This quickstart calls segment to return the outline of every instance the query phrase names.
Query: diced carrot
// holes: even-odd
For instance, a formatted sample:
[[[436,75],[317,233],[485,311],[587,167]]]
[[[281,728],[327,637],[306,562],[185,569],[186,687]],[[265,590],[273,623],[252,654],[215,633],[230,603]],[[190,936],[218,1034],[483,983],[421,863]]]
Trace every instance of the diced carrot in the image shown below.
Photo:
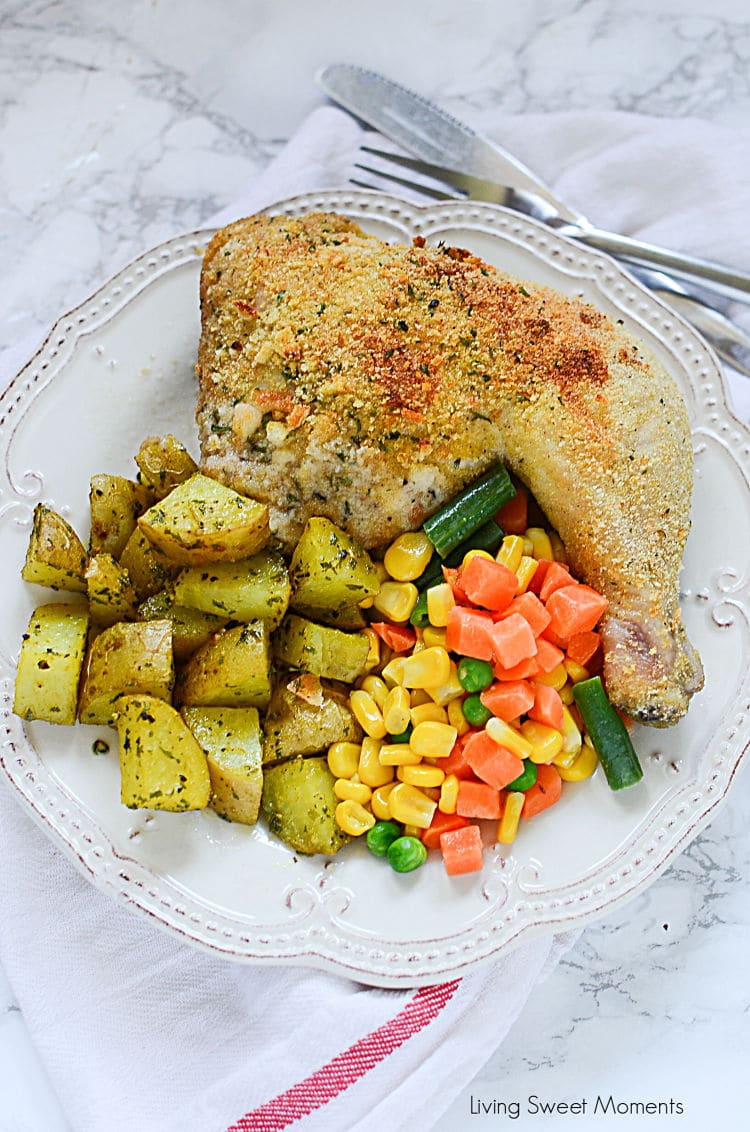
[[[450,610],[446,634],[446,646],[448,650],[456,652],[463,656],[490,661],[493,656],[493,645],[487,632],[493,628],[492,618],[488,612],[466,608],[461,605],[456,605]]]
[[[531,592],[538,596],[549,568],[552,564],[552,560],[540,559],[538,562],[537,568],[528,585],[527,592]]]
[[[464,747],[464,756],[478,778],[499,790],[503,788],[523,773],[524,767],[523,762],[517,755],[495,742],[485,731],[474,733]],[[478,813],[469,816],[483,816]]]
[[[563,726],[563,703],[558,691],[552,687],[539,683],[534,683],[534,703],[528,711],[529,718],[560,731]]]
[[[550,626],[548,626],[540,635],[540,639],[545,640],[562,650],[566,650],[568,641],[560,637],[554,632]]]
[[[523,489],[518,488],[514,497],[499,510],[495,517],[495,521],[506,534],[523,535],[528,526],[528,495]]]
[[[501,611],[509,605],[516,592],[518,581],[516,574],[506,566],[491,559],[476,554],[462,569],[460,584],[470,601],[479,606],[494,611]]]
[[[458,737],[449,756],[440,760],[440,769],[444,772],[446,776],[451,774],[460,779],[474,778],[474,772],[466,760],[463,750],[464,742],[473,732],[467,732],[465,736]]]
[[[587,667],[588,663],[600,647],[601,639],[599,632],[589,630],[573,634],[568,641],[567,652],[567,657],[583,667]]]
[[[608,605],[608,600],[592,588],[581,583],[572,583],[569,577],[568,583],[556,589],[550,595],[546,605],[551,617],[550,628],[561,637],[568,639],[575,634],[593,629]]]
[[[453,568],[443,566],[442,571],[445,580],[451,587],[455,601],[459,604],[469,605],[470,601],[461,584],[461,576],[462,572],[460,567]]]
[[[521,817],[530,818],[553,805],[559,800],[562,790],[562,780],[555,766],[551,764],[539,764],[537,768],[537,782],[525,792],[525,797]]]
[[[440,846],[446,871],[451,876],[480,871],[483,864],[483,850],[480,830],[476,824],[471,824],[463,828],[443,833],[440,838]]]
[[[540,636],[537,640],[537,652],[536,659],[539,671],[545,673],[552,672],[563,660],[565,655],[562,649]]]
[[[405,626],[399,626],[384,622],[371,622],[369,627],[396,653],[406,652],[411,650],[416,643],[416,634],[414,630]]]
[[[522,661],[536,656],[537,646],[533,631],[524,617],[517,613],[493,624],[487,635],[490,641],[495,661],[507,669],[512,667]]]
[[[459,815],[472,818],[494,819],[500,817],[502,807],[501,806],[500,793],[498,789],[484,782],[473,782],[462,779],[459,783],[456,811]]]
[[[468,819],[456,814],[445,814],[437,808],[429,827],[421,832],[421,840],[428,850],[440,848],[440,838],[441,834],[463,828],[469,824]]]
[[[556,561],[551,563],[546,572],[544,579],[538,592],[540,599],[546,604],[551,594],[561,587],[570,585],[572,580],[568,566],[562,563]]]
[[[538,674],[539,668],[536,660],[536,656],[521,661],[517,664],[510,667],[506,668],[499,664],[495,664],[493,668],[493,673],[498,681],[516,681],[529,678]]]
[[[495,616],[494,620],[500,620],[514,613],[518,613],[525,617],[529,624],[535,637],[539,636],[549,624],[551,617],[535,593],[527,592],[514,597],[508,608]]]
[[[481,702],[497,717],[506,722],[510,722],[528,711],[534,701],[534,691],[531,684],[526,680],[496,682],[480,694]]]

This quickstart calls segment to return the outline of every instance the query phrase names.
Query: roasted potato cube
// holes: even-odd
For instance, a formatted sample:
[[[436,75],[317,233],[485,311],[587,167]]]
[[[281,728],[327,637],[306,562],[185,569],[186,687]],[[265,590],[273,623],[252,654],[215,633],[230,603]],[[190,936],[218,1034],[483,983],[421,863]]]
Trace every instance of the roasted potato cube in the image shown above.
[[[71,724],[75,723],[79,680],[83,665],[89,620],[88,607],[83,604],[58,604],[42,605],[34,610],[23,640],[15,682],[14,712],[26,720],[38,719],[60,724]]]
[[[231,821],[252,825],[257,821],[260,806],[263,782],[261,763],[261,731],[258,711],[254,708],[198,707],[182,708],[182,716],[206,755],[211,781],[211,793],[210,806],[221,816]]]
[[[200,745],[177,711],[160,698],[144,695],[126,695],[118,700],[115,721],[119,738],[121,778],[121,802],[130,808],[144,808],[176,812],[201,809],[208,805],[211,791],[211,781],[206,757]]]
[[[236,561],[254,554],[266,543],[270,535],[268,509],[265,505],[242,496],[214,480],[201,474],[196,474],[176,487],[167,498],[152,506],[137,522],[149,541],[175,562],[184,565],[197,565],[221,561]]]
[[[299,755],[313,754],[329,747],[332,743],[340,741],[358,742],[363,734],[346,703],[346,695],[309,673],[281,681],[275,688],[264,719],[263,763],[267,763]]]
[[[163,499],[179,484],[188,479],[199,470],[197,465],[185,447],[173,435],[169,434],[163,437],[149,437],[143,441],[135,458],[140,471],[140,481],[151,490],[156,501]]]
[[[326,518],[314,517],[308,520],[293,554],[290,566],[292,589],[291,605],[298,612],[313,619],[345,628],[359,628],[364,623],[358,608],[359,602],[377,593],[379,586],[378,575],[369,554],[349,535]]]
[[[170,580],[175,577],[180,567],[171,562],[149,542],[140,529],[136,527],[120,555],[120,564],[127,570],[139,600],[142,601],[163,589]]]
[[[326,678],[352,683],[365,672],[369,644],[365,635],[360,633],[349,633],[330,627],[320,625],[294,614],[288,614],[274,637],[274,653],[277,659],[288,666]]]
[[[74,530],[64,518],[43,503],[38,503],[34,510],[33,525],[24,565],[21,574],[25,581],[53,588],[86,593],[86,583],[84,574],[87,558],[86,550]]]
[[[351,839],[336,824],[335,812],[338,801],[333,789],[334,777],[328,768],[326,757],[293,758],[264,770],[262,808],[271,831],[296,851],[303,854],[320,853],[332,856]]]
[[[179,574],[174,583],[174,603],[244,622],[263,619],[273,630],[281,621],[288,607],[290,590],[289,577],[283,556],[278,552],[266,549],[249,558],[236,562],[222,562],[204,566],[188,567]]]
[[[136,526],[136,520],[154,503],[154,497],[146,486],[117,475],[98,474],[91,478],[89,495],[91,519],[90,551],[94,553],[105,552],[118,559]]]
[[[137,597],[127,571],[110,555],[105,552],[90,557],[85,574],[91,618],[92,622],[98,627],[111,625],[118,621],[133,620],[137,606]]]
[[[79,702],[79,718],[81,722],[104,725],[112,723],[117,709],[115,701],[122,695],[144,694],[169,702],[174,682],[174,671],[171,623],[167,620],[140,623],[117,623],[103,630],[90,646],[86,660]]]
[[[165,590],[150,597],[138,607],[137,616],[138,620],[146,621],[168,619],[172,625],[172,641],[174,658],[177,663],[183,663],[219,629],[224,626],[226,619],[204,613],[199,610],[176,605]]]
[[[269,634],[265,623],[257,621],[219,631],[186,662],[177,687],[178,701],[184,705],[215,706],[249,706],[263,708],[268,704],[271,694]]]

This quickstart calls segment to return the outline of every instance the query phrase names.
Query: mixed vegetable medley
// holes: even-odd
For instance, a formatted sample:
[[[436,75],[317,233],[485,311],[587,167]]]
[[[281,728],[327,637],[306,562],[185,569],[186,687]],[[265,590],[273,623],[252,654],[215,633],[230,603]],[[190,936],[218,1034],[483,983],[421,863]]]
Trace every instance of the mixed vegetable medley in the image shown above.
[[[643,776],[625,724],[609,702],[601,681],[601,642],[596,628],[607,600],[572,576],[560,538],[528,515],[534,504],[498,465],[426,521],[422,530],[399,535],[378,561],[325,517],[310,518],[289,561],[272,540],[266,507],[201,474],[184,446],[170,436],[145,440],[137,455],[138,479],[97,474],[90,486],[91,531],[88,550],[62,515],[39,503],[22,575],[29,582],[86,596],[36,607],[22,642],[13,708],[23,719],[117,727],[123,805],[179,812],[210,807],[227,820],[253,825],[262,811],[272,831],[297,852],[334,854],[355,837],[400,873],[413,871],[438,849],[449,876],[480,870],[488,828],[502,845],[512,843],[522,822],[556,804],[564,786],[590,777],[600,762],[613,790],[635,784]]]

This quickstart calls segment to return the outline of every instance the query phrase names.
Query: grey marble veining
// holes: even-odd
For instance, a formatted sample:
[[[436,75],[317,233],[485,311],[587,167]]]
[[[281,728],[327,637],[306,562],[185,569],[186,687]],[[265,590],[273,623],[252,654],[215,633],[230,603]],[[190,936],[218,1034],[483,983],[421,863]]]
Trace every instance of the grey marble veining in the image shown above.
[[[520,6],[488,0],[365,3],[349,0],[221,0],[211,5],[165,0],[116,4],[111,0],[5,1],[0,15],[0,352],[33,334],[145,247],[202,223],[256,175],[321,98],[311,79],[318,65],[346,59],[384,71],[478,122],[497,108],[513,113],[607,108],[668,117],[696,116],[729,125],[750,120],[750,17],[745,0],[638,0],[530,0]],[[508,1099],[536,1094],[555,1100],[614,1093],[619,1099],[681,1097],[687,1112],[675,1126],[690,1131],[720,1122],[730,1132],[744,1128],[735,1116],[749,1100],[745,1057],[750,1031],[750,966],[746,959],[750,902],[750,793],[745,775],[713,822],[647,892],[586,931],[575,949],[534,993],[511,1035],[438,1125],[439,1132],[466,1127],[471,1094]],[[36,1057],[11,989],[0,972],[0,1132],[63,1132],[67,1125]],[[498,1116],[473,1116],[469,1127],[503,1127]],[[542,1118],[520,1116],[510,1127],[537,1129]]]

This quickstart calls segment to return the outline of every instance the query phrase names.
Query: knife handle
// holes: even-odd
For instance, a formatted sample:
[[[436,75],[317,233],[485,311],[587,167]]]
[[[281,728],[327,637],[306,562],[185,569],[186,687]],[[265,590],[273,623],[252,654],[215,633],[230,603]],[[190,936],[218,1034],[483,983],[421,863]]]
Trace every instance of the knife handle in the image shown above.
[[[581,242],[618,257],[636,263],[667,270],[671,275],[689,279],[702,279],[710,282],[713,287],[732,298],[746,302],[750,301],[750,274],[727,268],[715,262],[671,251],[662,247],[595,228],[564,224],[554,226],[556,230]]]

